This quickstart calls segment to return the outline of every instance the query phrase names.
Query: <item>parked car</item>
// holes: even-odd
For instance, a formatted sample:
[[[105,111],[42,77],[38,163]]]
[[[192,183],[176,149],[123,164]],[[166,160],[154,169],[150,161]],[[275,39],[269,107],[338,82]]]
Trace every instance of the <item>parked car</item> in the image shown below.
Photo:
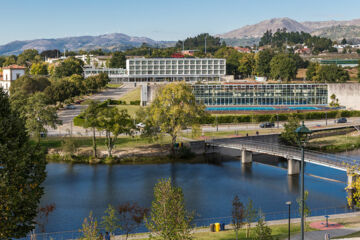
[[[77,108],[73,105],[69,104],[65,106],[65,109],[69,109],[68,110],[72,109],[76,109]]]
[[[275,124],[272,122],[264,122],[266,123],[262,123],[258,126],[260,126],[260,128],[270,128],[275,127]]]
[[[140,123],[136,124],[136,127],[139,128],[144,128],[145,126],[145,124],[143,123]]]
[[[340,117],[342,118],[339,118],[335,121],[338,123],[347,123],[347,119],[344,117]]]

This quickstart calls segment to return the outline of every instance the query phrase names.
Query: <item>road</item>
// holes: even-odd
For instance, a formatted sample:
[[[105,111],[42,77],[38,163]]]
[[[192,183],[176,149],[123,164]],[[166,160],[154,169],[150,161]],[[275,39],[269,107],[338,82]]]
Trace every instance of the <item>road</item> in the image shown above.
[[[257,130],[262,129],[258,126],[261,124],[257,123],[256,124],[246,123],[240,123],[238,124],[226,124],[218,125],[218,127],[211,125],[203,125],[201,129],[205,132],[228,131],[240,131],[253,130]],[[325,119],[323,120],[308,120],[304,122],[307,127],[325,127],[347,125],[345,124],[337,124],[335,123],[335,119],[328,119],[327,124],[326,126],[326,121]],[[352,118],[348,118],[348,124],[352,124],[356,123],[360,124],[360,118],[358,117],[354,117]],[[279,129],[284,128],[284,123],[286,122],[279,122]],[[275,129],[278,126],[276,122],[275,123]]]
[[[63,124],[59,126],[55,129],[48,128],[48,136],[57,136],[61,135],[61,136],[69,134],[71,131],[75,135],[88,135],[86,130],[80,127],[77,127],[72,125],[74,117],[75,117],[81,113],[81,111],[87,107],[87,105],[78,105],[76,104],[74,109],[59,110],[58,113],[59,120],[61,120]],[[108,99],[115,99],[115,100],[120,98],[125,94],[135,88],[132,83],[124,83],[123,87],[117,88],[106,89],[101,92],[87,97],[86,99],[90,99],[98,101],[104,101]]]

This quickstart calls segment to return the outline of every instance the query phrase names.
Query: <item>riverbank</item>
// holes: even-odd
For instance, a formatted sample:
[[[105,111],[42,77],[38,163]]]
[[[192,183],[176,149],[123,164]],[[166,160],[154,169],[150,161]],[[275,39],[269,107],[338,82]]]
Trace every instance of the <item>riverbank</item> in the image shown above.
[[[312,139],[309,144],[308,148],[312,150],[321,151],[319,152],[335,153],[339,153],[347,151],[355,150],[359,148],[360,148],[360,133],[357,131],[352,131],[354,132],[347,133],[343,135],[330,136]]]

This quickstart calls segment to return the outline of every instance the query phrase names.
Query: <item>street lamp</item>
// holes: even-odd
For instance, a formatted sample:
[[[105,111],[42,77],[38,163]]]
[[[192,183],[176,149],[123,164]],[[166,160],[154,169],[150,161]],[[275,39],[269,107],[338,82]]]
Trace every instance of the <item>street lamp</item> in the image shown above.
[[[304,124],[304,121],[303,121],[301,126],[296,129],[295,132],[297,134],[297,138],[299,145],[301,148],[301,240],[304,240],[304,152],[305,144],[309,136],[312,132],[312,131],[307,128]]]
[[[288,204],[288,240],[290,240],[290,211],[291,201],[287,201],[286,204],[287,206]]]

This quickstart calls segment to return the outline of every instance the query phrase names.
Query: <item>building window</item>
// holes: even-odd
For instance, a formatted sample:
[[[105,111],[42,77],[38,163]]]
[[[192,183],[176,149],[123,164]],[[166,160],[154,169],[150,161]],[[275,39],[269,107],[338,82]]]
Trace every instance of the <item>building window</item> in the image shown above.
[[[16,79],[15,80],[19,78],[20,76],[20,74],[18,72],[16,75]]]

